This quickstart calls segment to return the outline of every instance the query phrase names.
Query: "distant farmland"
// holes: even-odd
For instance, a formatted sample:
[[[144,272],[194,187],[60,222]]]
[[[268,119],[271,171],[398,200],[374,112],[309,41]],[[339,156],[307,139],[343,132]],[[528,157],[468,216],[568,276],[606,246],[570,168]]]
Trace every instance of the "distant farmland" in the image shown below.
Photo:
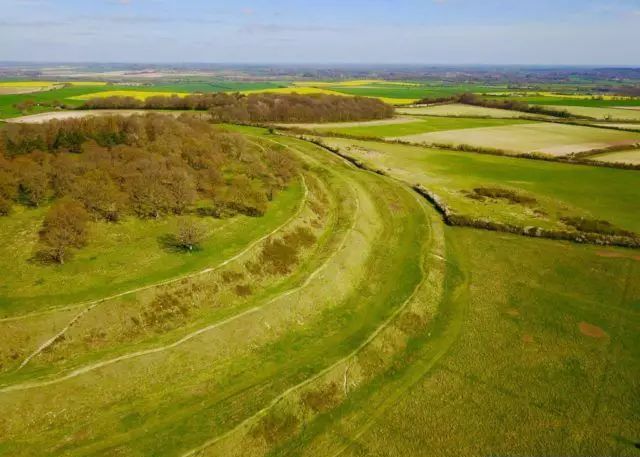
[[[525,123],[525,124],[439,132],[416,134],[394,135],[394,138],[413,143],[433,143],[454,145],[469,145],[484,148],[496,148],[501,150],[524,153],[537,152],[559,156],[608,147],[614,145],[632,145],[640,142],[640,133],[626,132],[607,129],[547,123]]]
[[[95,96],[149,96],[221,91],[299,93],[307,106],[318,106],[320,97],[304,98],[304,94],[321,93],[392,98],[488,89],[470,84],[385,81],[365,80],[273,82],[171,81],[145,86],[68,87],[27,94],[39,103],[26,110],[16,106],[26,95],[0,96],[2,115],[29,114],[3,124],[0,187],[0,396],[0,454],[13,456],[239,457],[304,456],[312,457],[538,455],[635,455],[638,440],[636,403],[640,317],[640,171],[627,164],[637,163],[640,133],[588,126],[592,121],[546,117],[519,119],[524,113],[458,104],[391,109],[368,100],[325,97],[322,110],[305,110],[308,122],[299,124],[299,111],[251,106],[262,115],[261,127],[226,123],[209,112],[69,109]],[[64,262],[56,261],[57,238],[47,238],[63,196],[77,204],[62,213],[63,221],[79,219],[89,239],[74,244]],[[557,156],[526,158],[503,154],[540,151]],[[559,156],[584,150],[584,160],[574,164]],[[357,102],[378,106],[379,111],[357,111]],[[30,124],[81,117],[84,122]],[[437,143],[436,148],[392,140]],[[328,112],[333,120],[366,119],[359,121],[326,123]]]

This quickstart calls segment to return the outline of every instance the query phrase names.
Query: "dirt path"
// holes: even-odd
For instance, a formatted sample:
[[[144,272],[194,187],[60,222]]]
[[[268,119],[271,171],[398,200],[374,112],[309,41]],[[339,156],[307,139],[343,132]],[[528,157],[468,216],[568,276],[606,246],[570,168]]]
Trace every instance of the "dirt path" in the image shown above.
[[[59,332],[54,336],[43,343],[33,352],[23,360],[17,370],[21,369],[29,363],[32,359],[38,355],[66,333],[77,321],[94,308],[100,304],[110,300],[142,291],[161,286],[173,283],[215,271],[223,267],[244,255],[258,244],[270,237],[282,229],[299,216],[304,208],[308,197],[308,188],[303,175],[300,175],[304,190],[304,194],[300,204],[295,213],[282,224],[270,232],[249,244],[245,249],[214,267],[209,267],[203,270],[193,273],[169,279],[161,282],[132,289],[100,299],[90,302],[77,305],[87,307],[71,319],[67,325]]]

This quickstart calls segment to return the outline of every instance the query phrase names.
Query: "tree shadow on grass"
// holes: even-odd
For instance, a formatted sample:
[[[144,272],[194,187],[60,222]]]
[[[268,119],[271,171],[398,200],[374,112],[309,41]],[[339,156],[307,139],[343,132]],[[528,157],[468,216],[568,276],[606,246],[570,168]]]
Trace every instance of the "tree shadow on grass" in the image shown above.
[[[178,241],[175,235],[171,234],[165,234],[158,237],[157,240],[159,245],[162,250],[168,253],[178,254],[183,253],[192,253],[197,252],[203,250],[198,246],[194,246],[191,250],[186,247],[181,245]]]
[[[43,249],[33,251],[33,254],[27,260],[27,262],[33,265],[46,266],[57,265],[61,264],[55,259],[51,253]],[[67,254],[69,259],[72,257],[71,254]]]

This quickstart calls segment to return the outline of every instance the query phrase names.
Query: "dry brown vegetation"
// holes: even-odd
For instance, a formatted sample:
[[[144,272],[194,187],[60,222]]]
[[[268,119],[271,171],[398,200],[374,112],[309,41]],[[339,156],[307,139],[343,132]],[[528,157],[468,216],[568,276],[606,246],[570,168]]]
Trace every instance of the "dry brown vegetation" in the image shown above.
[[[508,201],[510,203],[528,205],[537,203],[536,199],[511,190],[495,187],[482,187],[473,189],[473,193],[469,193],[467,197],[479,200],[483,200],[487,198],[492,199],[500,199]]]
[[[121,117],[114,116],[54,121],[44,124],[11,124],[0,129],[0,214],[9,215],[12,205],[19,204],[36,207],[64,198],[81,206],[95,220],[116,221],[126,214],[143,218],[157,218],[170,214],[183,214],[192,210],[198,201],[201,213],[222,217],[240,213],[252,216],[261,216],[276,192],[284,187],[295,174],[297,165],[286,152],[265,148],[256,148],[241,135],[220,130],[203,121],[186,115],[177,119],[156,114],[143,116]],[[192,248],[197,240],[190,236],[183,245]],[[58,253],[52,257],[61,263],[64,257]],[[49,247],[51,234],[42,238]],[[67,244],[78,247],[78,243]]]
[[[244,95],[239,94],[215,93],[213,94],[197,94],[185,96],[154,96],[141,100],[131,97],[105,97],[88,100],[82,107],[86,109],[163,109],[208,111],[213,121],[222,122],[335,122],[368,120],[389,118],[393,116],[394,108],[375,98],[357,97],[349,97],[321,94],[302,95],[294,94],[273,94],[269,93]]]

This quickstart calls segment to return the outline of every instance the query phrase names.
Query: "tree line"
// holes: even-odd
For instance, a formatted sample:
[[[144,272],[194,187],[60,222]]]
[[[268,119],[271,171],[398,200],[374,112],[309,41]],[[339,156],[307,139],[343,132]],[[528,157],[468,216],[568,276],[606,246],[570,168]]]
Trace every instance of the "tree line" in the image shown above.
[[[314,122],[330,122],[372,120],[392,117],[394,112],[393,107],[374,98],[316,94],[305,95],[264,93],[244,95],[237,93],[211,93],[182,96],[152,96],[142,100],[131,97],[116,96],[90,99],[80,107],[84,109],[160,109],[207,111],[214,122],[250,122],[254,123],[271,122],[295,122],[299,123]]]
[[[61,263],[69,248],[82,245],[88,231],[84,228],[89,220],[117,221],[126,214],[142,218],[158,218],[170,214],[184,214],[192,211],[197,200],[200,213],[220,217],[230,216],[238,213],[254,216],[262,215],[276,192],[285,187],[297,172],[297,162],[283,149],[257,147],[240,134],[224,131],[204,121],[185,114],[177,118],[153,113],[128,117],[105,116],[49,122],[42,124],[8,124],[0,129],[0,215],[10,215],[13,206],[19,204],[35,207],[51,204],[42,229],[41,238],[51,258]]]

